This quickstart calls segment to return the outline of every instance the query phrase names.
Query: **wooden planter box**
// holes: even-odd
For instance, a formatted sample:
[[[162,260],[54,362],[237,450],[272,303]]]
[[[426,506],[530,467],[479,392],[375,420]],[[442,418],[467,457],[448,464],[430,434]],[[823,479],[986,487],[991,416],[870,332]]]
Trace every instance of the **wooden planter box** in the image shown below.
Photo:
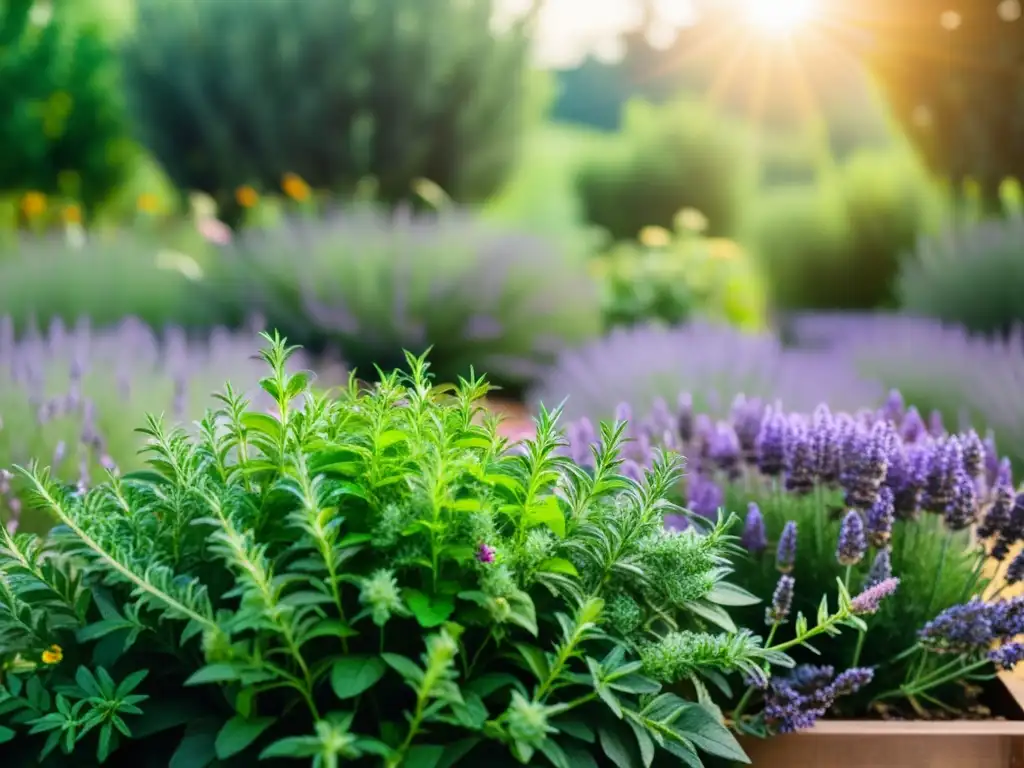
[[[973,721],[822,721],[809,731],[763,740],[743,738],[741,742],[754,766],[769,768],[900,768],[1024,768],[1024,680],[1005,673],[1000,676],[1006,699],[1005,710],[999,713],[1007,720]]]

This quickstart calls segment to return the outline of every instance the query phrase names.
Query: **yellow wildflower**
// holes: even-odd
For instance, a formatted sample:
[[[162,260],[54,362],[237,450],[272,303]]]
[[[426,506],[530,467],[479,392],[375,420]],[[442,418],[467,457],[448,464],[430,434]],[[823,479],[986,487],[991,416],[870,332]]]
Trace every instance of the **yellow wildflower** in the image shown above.
[[[638,237],[639,242],[644,246],[653,248],[668,246],[671,242],[671,233],[662,227],[654,226],[647,226],[640,230]]]
[[[80,206],[73,204],[69,204],[63,208],[62,215],[63,221],[67,224],[82,224],[82,212]]]
[[[241,207],[249,209],[255,207],[259,200],[259,195],[253,187],[248,185],[244,185],[237,188],[235,192],[235,197],[237,202]]]
[[[35,218],[45,213],[47,206],[47,199],[45,194],[37,191],[29,191],[22,197],[21,204],[22,211],[27,218]]]
[[[59,663],[63,658],[62,648],[58,645],[55,644],[51,646],[41,654],[41,659],[44,664],[51,665]]]
[[[704,232],[708,226],[708,221],[705,215],[700,211],[691,207],[681,209],[676,216],[675,221],[677,228],[697,233]]]
[[[282,179],[282,189],[287,196],[298,202],[303,202],[309,199],[311,192],[310,188],[306,182],[296,174],[292,173],[286,173]]]
[[[136,203],[138,211],[148,214],[154,214],[158,211],[159,205],[159,200],[155,194],[151,193],[144,193],[138,196]]]

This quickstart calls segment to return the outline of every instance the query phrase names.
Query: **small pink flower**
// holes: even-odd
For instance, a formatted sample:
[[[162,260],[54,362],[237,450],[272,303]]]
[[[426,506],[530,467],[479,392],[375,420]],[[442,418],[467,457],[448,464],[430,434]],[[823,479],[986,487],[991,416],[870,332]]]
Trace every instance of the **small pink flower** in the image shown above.
[[[476,556],[479,562],[486,564],[494,563],[496,550],[485,543],[480,543]]]
[[[215,218],[203,218],[197,221],[197,229],[204,239],[216,245],[228,245],[232,240],[232,231],[227,225]]]

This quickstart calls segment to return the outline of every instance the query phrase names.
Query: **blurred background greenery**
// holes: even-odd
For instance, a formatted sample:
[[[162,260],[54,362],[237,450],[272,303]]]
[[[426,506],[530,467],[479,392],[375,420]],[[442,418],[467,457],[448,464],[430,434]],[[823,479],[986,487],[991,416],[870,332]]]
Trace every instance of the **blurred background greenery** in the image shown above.
[[[963,326],[971,334],[1004,338],[1024,317],[1024,208],[1018,178],[1024,177],[1024,25],[1020,0],[591,0],[585,14],[574,0],[1,0],[0,7],[0,105],[0,199],[0,311],[19,340],[33,329],[87,318],[99,330],[136,317],[159,336],[170,326],[200,339],[217,327],[240,329],[256,317],[365,377],[399,359],[400,349],[434,349],[435,372],[444,380],[482,369],[513,396],[540,383],[554,359],[620,329],[725,323],[746,332],[772,333],[788,316],[808,312],[909,313]],[[116,395],[95,390],[98,409],[118,407]],[[1019,345],[1007,344],[1000,355],[1024,357]]]

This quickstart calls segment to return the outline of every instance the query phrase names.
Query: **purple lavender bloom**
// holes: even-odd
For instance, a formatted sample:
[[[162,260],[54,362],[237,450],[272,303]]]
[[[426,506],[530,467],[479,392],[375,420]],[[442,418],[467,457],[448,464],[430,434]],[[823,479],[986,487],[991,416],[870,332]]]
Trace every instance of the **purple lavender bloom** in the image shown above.
[[[816,409],[813,416],[811,431],[812,450],[817,463],[816,470],[817,478],[823,485],[832,486],[838,481],[841,467],[841,445],[839,439],[839,431],[832,413],[826,404],[821,404]]]
[[[633,419],[633,413],[631,405],[626,402],[620,402],[616,407],[614,415],[614,421],[617,423],[626,422],[632,425]]]
[[[738,475],[741,457],[741,445],[738,437],[732,426],[725,422],[720,422],[710,437],[708,444],[708,457],[721,469],[734,478]]]
[[[762,474],[771,477],[776,477],[781,475],[786,465],[785,445],[787,434],[787,421],[783,413],[777,409],[770,409],[765,415],[757,441],[757,459],[759,468]]]
[[[983,442],[985,454],[984,461],[987,482],[990,487],[995,483],[999,467],[1000,459],[993,432],[989,429]]]
[[[1010,599],[1002,600],[988,604],[989,616],[996,638],[1008,641],[1024,633],[1024,596],[1019,595]]]
[[[805,495],[810,493],[814,487],[817,463],[809,431],[803,419],[794,416],[789,421],[784,443],[784,451],[786,475],[785,480],[786,489],[798,495]]]
[[[1005,575],[1005,580],[1007,584],[1013,585],[1021,582],[1024,578],[1024,550],[1015,556],[1008,566]]]
[[[876,613],[879,609],[883,600],[895,593],[900,583],[900,579],[890,577],[871,586],[860,593],[851,600],[851,612],[857,615],[868,615]]]
[[[924,509],[934,513],[943,514],[953,499],[956,487],[956,482],[963,463],[962,449],[958,439],[954,436],[939,441],[934,446],[931,453],[921,504]]]
[[[883,418],[895,424],[899,424],[904,415],[905,407],[904,399],[899,390],[892,389],[889,393],[881,412]]]
[[[1024,493],[1019,493],[1015,496],[1008,522],[998,533],[998,538],[990,553],[991,557],[1001,562],[1007,557],[1011,548],[1018,542],[1024,539]]]
[[[867,543],[863,521],[859,512],[855,510],[850,510],[843,520],[839,533],[836,554],[837,559],[842,566],[850,566],[858,564],[863,558],[867,549]]]
[[[724,494],[722,488],[712,480],[698,473],[690,478],[687,489],[687,509],[693,513],[709,519],[716,519],[724,501]]]
[[[1024,659],[1024,643],[1014,642],[1002,646],[989,652],[988,657],[997,667],[1003,670],[1011,670]]]
[[[767,548],[767,539],[763,517],[758,505],[750,501],[745,521],[744,529],[741,539],[742,546],[751,553],[759,554]]]
[[[927,428],[923,419],[915,406],[910,406],[903,419],[900,429],[900,436],[905,443],[915,443],[927,434]]]
[[[476,555],[478,562],[485,564],[492,564],[495,560],[496,550],[485,543],[481,543],[478,548]]]
[[[921,629],[918,634],[920,643],[930,650],[941,653],[965,653],[982,651],[988,648],[995,639],[996,634],[992,624],[989,605],[974,597],[970,602],[952,606],[941,613]]]
[[[787,574],[792,571],[795,561],[797,545],[797,525],[795,521],[788,521],[785,525],[777,545],[776,560],[776,568],[780,573]]]
[[[865,591],[869,590],[881,583],[892,578],[892,572],[891,555],[890,550],[886,548],[878,551],[875,556],[865,582]]]
[[[1014,501],[1014,494],[1012,486],[1010,463],[1008,459],[1004,459],[997,470],[989,508],[984,518],[977,529],[977,534],[980,539],[987,539],[1002,531],[1009,523]]]
[[[643,481],[644,474],[640,465],[634,459],[625,459],[620,468],[620,472],[622,476],[639,483]]]
[[[976,431],[970,430],[960,438],[963,451],[963,468],[967,474],[972,480],[977,478],[982,474],[984,467],[985,450],[984,445]]]
[[[953,531],[958,531],[966,529],[974,523],[976,515],[976,494],[974,482],[960,467],[954,491],[953,497],[945,512],[945,522],[948,528]]]
[[[876,501],[878,492],[887,475],[889,456],[893,439],[892,428],[888,422],[876,422],[869,435],[856,431],[852,432],[844,449],[842,485],[846,491],[846,502],[849,506],[861,509],[867,509]]]
[[[838,697],[854,693],[872,681],[873,670],[866,668],[849,669],[832,680],[833,671],[832,667],[813,667],[809,665],[800,665],[787,677],[776,677],[771,680],[765,699],[764,717],[769,729],[776,734],[789,733],[809,728],[828,711]]]
[[[757,460],[757,440],[760,433],[764,414],[764,406],[761,400],[757,398],[749,399],[741,393],[734,401],[731,412],[731,420],[739,443],[743,461],[748,464],[755,464]]]
[[[877,500],[868,511],[866,517],[866,528],[868,539],[871,545],[879,549],[886,548],[891,538],[894,521],[894,495],[890,488],[883,486],[879,491]]]
[[[851,668],[844,671],[837,676],[832,684],[833,695],[837,698],[841,696],[853,694],[870,684],[873,679],[874,672],[873,668]]]
[[[680,438],[684,445],[689,443],[694,438],[694,418],[692,397],[690,393],[684,392],[679,395],[678,401],[677,429]]]
[[[686,530],[690,527],[690,522],[685,515],[671,514],[664,517],[664,525],[667,530],[675,532],[680,532]]]
[[[795,587],[795,579],[788,575],[781,575],[773,593],[771,605],[765,611],[765,622],[769,627],[785,623],[791,611]]]
[[[928,431],[931,436],[937,439],[943,437],[948,433],[944,425],[942,414],[937,410],[933,410],[930,414],[928,424]]]

